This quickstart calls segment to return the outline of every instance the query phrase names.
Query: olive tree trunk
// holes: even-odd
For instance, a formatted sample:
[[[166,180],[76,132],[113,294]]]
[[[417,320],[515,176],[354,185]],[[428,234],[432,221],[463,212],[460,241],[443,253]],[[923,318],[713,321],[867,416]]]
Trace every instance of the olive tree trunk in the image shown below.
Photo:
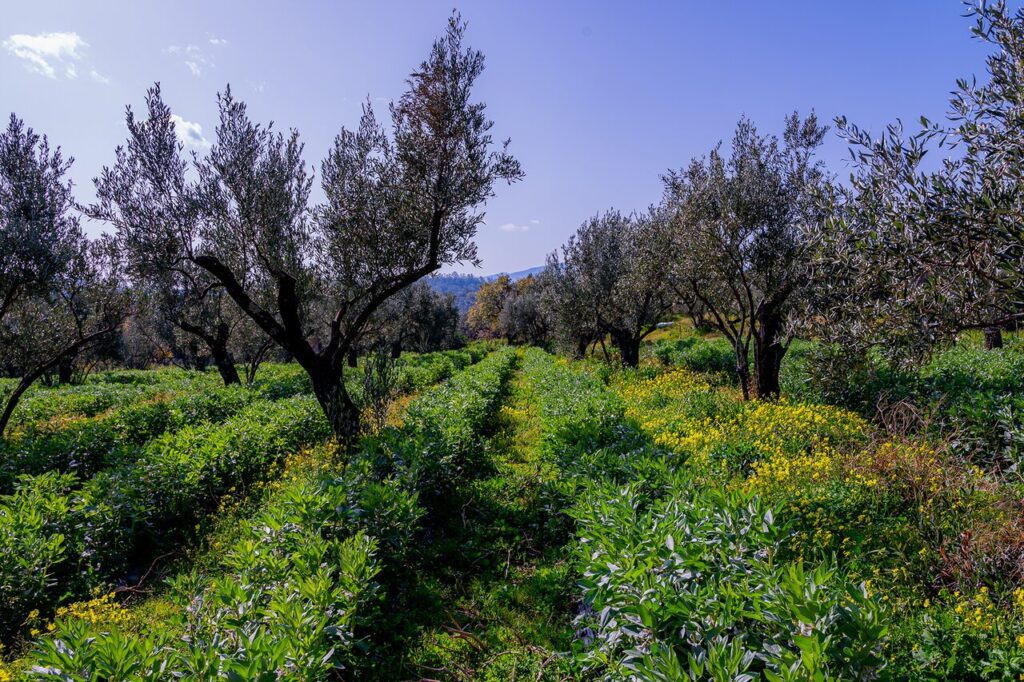
[[[781,341],[784,321],[774,306],[763,305],[757,317],[757,325],[754,340],[755,389],[758,399],[777,399],[780,394],[780,374],[782,360],[788,348]]]
[[[115,331],[116,327],[108,327],[82,337],[59,352],[50,359],[25,372],[12,393],[8,396],[0,417],[0,441],[2,441],[5,433],[15,409],[23,395],[28,388],[67,357],[76,357],[78,353],[90,344],[110,335]]]
[[[212,359],[225,385],[241,384],[241,380],[234,362],[233,356],[228,349],[226,343],[210,343],[209,347]]]
[[[984,336],[984,347],[989,350],[1001,348],[1003,347],[1003,338],[1001,328],[997,326],[987,327],[983,330]]]
[[[349,451],[356,443],[360,432],[360,410],[348,393],[340,373],[335,374],[330,372],[310,373],[314,394],[329,422],[339,444],[345,451]]]
[[[622,365],[626,367],[637,367],[639,363],[639,357],[641,340],[632,334],[621,332],[612,332],[612,343],[619,349],[621,358]]]

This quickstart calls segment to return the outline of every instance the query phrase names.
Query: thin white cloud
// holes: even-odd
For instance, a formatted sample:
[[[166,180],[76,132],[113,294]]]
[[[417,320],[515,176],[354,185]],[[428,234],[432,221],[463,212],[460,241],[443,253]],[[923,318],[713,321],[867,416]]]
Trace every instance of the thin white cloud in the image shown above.
[[[216,46],[223,46],[228,44],[228,39],[220,38],[216,36],[210,36],[208,40],[209,44]]]
[[[201,124],[185,120],[177,114],[172,114],[171,117],[175,127],[175,133],[179,140],[183,144],[187,147],[191,147],[206,148],[210,147],[210,142],[203,136]]]
[[[530,224],[505,223],[501,225],[499,229],[506,232],[527,232],[530,228]]]
[[[76,32],[52,32],[33,35],[21,34],[13,34],[3,41],[3,47],[14,56],[24,61],[26,68],[49,78],[57,80],[59,72],[69,79],[76,78],[78,74],[75,62],[81,60],[83,51],[89,46]]]
[[[541,221],[537,219],[532,219],[528,222],[532,225],[540,225],[541,223]]]
[[[214,62],[207,58],[200,47],[194,44],[190,44],[183,46],[173,45],[166,48],[166,52],[177,55],[182,55],[184,63],[188,68],[193,76],[201,76],[203,72],[215,66]]]
[[[108,84],[112,81],[109,77],[102,74],[93,68],[89,73],[90,78],[94,81],[101,84]]]

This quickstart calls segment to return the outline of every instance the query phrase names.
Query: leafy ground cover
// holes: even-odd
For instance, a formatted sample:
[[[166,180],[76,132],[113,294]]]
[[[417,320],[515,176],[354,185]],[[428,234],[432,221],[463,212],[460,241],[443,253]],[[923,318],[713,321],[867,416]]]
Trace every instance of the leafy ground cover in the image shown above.
[[[283,382],[267,382],[242,401],[243,407],[222,423],[209,422],[189,423],[153,438],[129,458],[124,457],[85,480],[74,474],[55,471],[17,478],[13,493],[0,498],[0,547],[13,560],[0,567],[0,598],[4,637],[9,642],[53,611],[55,606],[106,588],[115,580],[135,581],[155,560],[174,553],[183,543],[200,534],[228,499],[243,499],[279,475],[287,456],[326,439],[327,429],[314,400],[309,396],[280,397],[302,386],[289,367]],[[400,373],[397,384],[408,391],[425,382],[434,382],[483,356],[482,348],[409,358],[403,365],[411,370],[410,376]]]
[[[455,375],[449,383],[412,401],[401,424],[369,438],[366,453],[342,465],[327,446],[316,447],[277,479],[258,513],[212,539],[210,557],[171,579],[166,594],[128,609],[107,595],[67,607],[39,630],[49,632],[18,666],[21,674],[38,679],[115,679],[156,680],[178,675],[202,679],[317,679],[353,667],[362,651],[360,631],[375,620],[386,585],[382,570],[397,574],[423,515],[415,487],[420,475],[411,458],[382,460],[383,454],[415,453],[421,445],[433,453],[450,455],[446,462],[453,467],[491,415],[486,395],[500,395],[513,359],[507,350]],[[412,449],[406,436],[416,436],[417,447]]]
[[[61,540],[46,554],[46,532],[0,535],[24,542],[23,556],[78,556],[148,556],[187,541],[152,529],[202,527],[187,553],[152,594],[110,591],[118,570],[60,559],[48,569],[66,595],[27,583],[27,595],[45,595],[49,608],[24,619],[31,602],[22,597],[11,627],[28,627],[34,643],[0,674],[34,679],[166,679],[681,680],[1016,679],[1024,673],[1024,590],[1020,582],[1022,519],[1019,492],[997,469],[979,466],[957,446],[929,431],[894,433],[853,410],[795,396],[772,402],[743,402],[729,379],[711,365],[700,374],[672,354],[626,372],[559,358],[535,348],[501,348],[458,372],[485,351],[426,359],[404,388],[415,391],[450,374],[449,381],[397,402],[387,425],[364,438],[357,455],[342,462],[325,442],[326,429],[309,397],[261,400],[220,424],[159,436],[144,451],[166,438],[176,456],[144,455],[125,469],[117,488],[138,488],[175,489],[129,522],[110,523],[125,533],[115,544],[88,544],[112,533],[75,534],[85,513],[75,498],[112,474],[106,469],[71,491],[60,487],[67,474],[45,474],[4,501],[21,509],[17,519],[44,518],[37,528],[60,528]],[[932,373],[971,391],[966,361],[954,357],[935,364]],[[88,509],[122,509],[144,493]],[[989,379],[1005,382],[1006,371],[996,367]]]
[[[742,545],[766,550],[758,560],[788,566],[785,579],[774,582],[796,598],[793,577],[802,574],[816,590],[802,592],[813,603],[774,614],[763,605],[730,606],[767,623],[786,624],[793,630],[791,644],[763,640],[757,645],[758,627],[743,620],[734,634],[719,641],[732,646],[715,654],[737,674],[761,673],[766,679],[1014,679],[1023,672],[1024,637],[1020,594],[1021,502],[1016,488],[996,471],[979,468],[953,445],[929,432],[893,435],[851,411],[814,402],[741,403],[730,389],[718,387],[685,369],[620,374],[612,383],[626,401],[628,418],[675,459],[664,509],[626,487],[610,497],[611,510],[590,513],[588,527],[601,530],[615,524],[638,535],[632,546],[679,554],[679,534],[666,535],[666,513],[691,534],[716,513],[705,507],[694,514],[693,490],[714,491],[730,510],[748,506],[749,518],[733,519],[732,525],[754,535],[758,516],[771,515],[771,535]],[[716,636],[692,622],[672,622],[670,645],[628,664],[638,666],[642,677],[696,669],[696,663],[678,660],[690,642],[715,642]],[[731,591],[717,590],[715,599],[704,599],[689,613],[719,626],[724,622],[713,605]],[[756,590],[747,585],[740,592],[752,596],[773,583],[753,564],[743,571],[757,576]],[[941,376],[955,366],[964,381],[962,360],[950,357],[935,364],[932,376]],[[721,559],[741,563],[743,552],[732,545]],[[705,562],[698,571],[700,588],[710,584]],[[658,624],[670,608],[649,609]],[[607,549],[613,564],[623,565],[622,557]],[[651,528],[647,536],[635,528]]]

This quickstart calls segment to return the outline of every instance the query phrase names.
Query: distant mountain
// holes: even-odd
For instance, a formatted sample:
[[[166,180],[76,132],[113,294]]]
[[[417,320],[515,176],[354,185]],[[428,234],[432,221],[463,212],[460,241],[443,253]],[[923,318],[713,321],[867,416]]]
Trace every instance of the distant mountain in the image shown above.
[[[509,273],[498,273],[482,277],[486,281],[492,281],[503,274],[507,274],[513,282],[531,275],[539,274],[544,268],[544,266],[536,266],[527,269]]]
[[[426,280],[433,289],[442,294],[449,294],[453,295],[455,303],[461,313],[465,314],[475,301],[477,291],[481,285],[487,281],[485,278],[466,274],[454,273],[429,276]]]
[[[477,276],[469,274],[455,273],[433,275],[425,280],[438,292],[444,294],[452,294],[460,312],[465,313],[474,304],[477,291],[483,283],[492,281],[503,274],[507,274],[512,281],[517,281],[531,275],[537,274],[543,270],[544,266],[538,266],[510,273],[499,273],[483,276]]]

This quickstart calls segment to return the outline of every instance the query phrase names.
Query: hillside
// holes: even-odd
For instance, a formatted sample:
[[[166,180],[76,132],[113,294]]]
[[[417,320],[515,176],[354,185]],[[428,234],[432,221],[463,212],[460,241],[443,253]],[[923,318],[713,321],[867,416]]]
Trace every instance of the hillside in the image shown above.
[[[451,273],[432,276],[427,279],[428,283],[437,291],[443,294],[452,294],[460,312],[465,313],[472,305],[475,300],[476,293],[481,284],[495,279],[503,274],[506,274],[514,281],[542,272],[544,266],[536,266],[534,267],[509,273],[499,273],[482,276],[460,273]]]

